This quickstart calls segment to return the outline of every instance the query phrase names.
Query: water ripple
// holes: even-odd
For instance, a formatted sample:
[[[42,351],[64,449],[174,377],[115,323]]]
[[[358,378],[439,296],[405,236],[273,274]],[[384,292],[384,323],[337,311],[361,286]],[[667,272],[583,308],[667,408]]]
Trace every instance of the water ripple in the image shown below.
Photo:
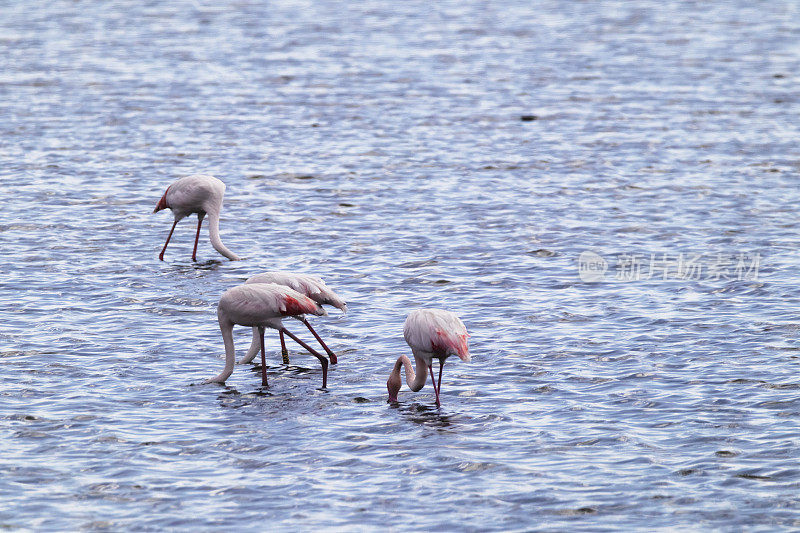
[[[0,527],[16,530],[166,530],[235,528],[291,531],[311,529],[517,531],[798,528],[798,348],[797,171],[798,12],[791,2],[754,3],[618,2],[456,2],[261,4],[122,2],[81,6],[59,0],[40,7],[18,2],[4,7],[0,44],[6,67],[0,74],[0,174],[8,202],[0,213],[3,319],[0,323],[0,437]],[[239,365],[225,386],[201,384],[224,364],[215,307],[221,292],[259,271],[276,269],[319,273],[346,298],[350,312],[315,319],[315,325],[340,357],[323,392],[318,361],[291,346],[291,365],[279,364],[277,335],[267,336],[269,388],[261,388],[258,365]],[[407,352],[401,324],[409,308],[443,306],[459,313],[471,332],[472,365],[447,364],[442,385],[442,409],[435,409],[431,387],[386,404],[385,380],[397,355]],[[190,260],[194,223],[179,223],[163,264],[156,259],[172,218],[150,212],[173,178],[194,172],[214,173],[228,184],[221,225],[223,241],[244,260],[226,262],[201,238],[197,264]],[[700,254],[708,260],[760,253],[758,279],[626,279],[619,263],[611,264],[603,282],[585,283],[578,275],[578,256],[588,250],[608,259],[636,253],[643,258]],[[248,328],[234,330],[239,353],[250,343]]]

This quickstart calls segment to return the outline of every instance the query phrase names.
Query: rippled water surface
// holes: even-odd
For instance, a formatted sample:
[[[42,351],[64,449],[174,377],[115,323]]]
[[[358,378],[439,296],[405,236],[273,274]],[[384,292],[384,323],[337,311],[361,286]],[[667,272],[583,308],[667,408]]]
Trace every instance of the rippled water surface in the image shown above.
[[[790,529],[800,527],[800,416],[798,270],[800,12],[795,2],[526,1],[322,2],[1,2],[0,34],[0,176],[5,203],[0,213],[0,395],[0,528],[15,530],[387,530],[517,530]],[[222,291],[270,268],[321,274],[348,302],[350,312],[314,320],[340,358],[323,392],[318,362],[293,345],[290,366],[281,365],[275,332],[268,334],[269,388],[261,388],[257,365],[238,366],[225,386],[201,384],[221,370],[223,348],[214,308]],[[401,335],[404,316],[416,306],[444,307],[459,313],[470,331],[473,362],[446,365],[441,409],[435,408],[431,386],[387,405],[385,382],[396,356],[409,351]],[[197,172],[214,174],[228,184],[221,224],[223,241],[244,260],[229,263],[202,237],[196,264],[190,260],[194,220],[180,223],[163,263],[156,259],[172,219],[151,210],[174,178]],[[589,250],[608,268],[601,281],[581,281],[578,257]],[[241,356],[251,334],[241,327],[235,336]],[[289,327],[308,340],[309,334],[296,321]]]

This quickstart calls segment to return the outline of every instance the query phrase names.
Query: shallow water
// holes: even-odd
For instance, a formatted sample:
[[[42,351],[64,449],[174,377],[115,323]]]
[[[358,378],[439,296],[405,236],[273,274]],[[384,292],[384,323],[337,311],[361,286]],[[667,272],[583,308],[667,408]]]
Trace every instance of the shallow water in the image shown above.
[[[370,0],[349,6],[330,1],[214,4],[208,2],[5,3],[0,20],[0,176],[6,203],[0,214],[2,320],[0,324],[0,527],[13,530],[278,530],[538,530],[771,529],[800,527],[800,384],[798,380],[798,226],[800,13],[794,2],[501,2],[407,2],[395,5]],[[224,364],[214,307],[222,291],[270,268],[317,273],[346,298],[351,312],[314,320],[340,358],[323,392],[317,360],[292,346],[292,365],[281,366],[276,335],[269,336],[269,389],[261,389],[258,366],[237,367],[225,386],[200,384]],[[457,311],[471,332],[472,364],[447,363],[441,409],[434,408],[431,386],[387,405],[385,380],[396,356],[406,352],[401,323],[409,310],[423,305]],[[151,211],[171,180],[195,172],[215,174],[228,184],[221,225],[223,242],[245,260],[226,262],[202,237],[196,265],[190,259],[194,221],[180,223],[163,263],[156,259],[172,217]],[[590,250],[608,266],[600,282],[583,282],[578,257]],[[236,346],[243,352],[251,334],[240,327]],[[310,338],[298,323],[288,324],[300,337]]]

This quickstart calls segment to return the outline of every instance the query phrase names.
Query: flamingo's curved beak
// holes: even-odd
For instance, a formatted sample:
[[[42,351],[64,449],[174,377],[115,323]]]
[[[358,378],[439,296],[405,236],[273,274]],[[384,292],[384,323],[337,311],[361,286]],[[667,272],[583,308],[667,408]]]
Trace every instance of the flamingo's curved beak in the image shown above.
[[[398,402],[397,395],[402,385],[402,383],[399,372],[392,372],[392,373],[387,381],[388,401],[390,403]]]
[[[166,191],[162,197],[159,201],[153,212],[154,213],[158,212],[159,211],[170,207],[167,202],[166,197],[167,192]],[[167,191],[170,189],[168,187]]]

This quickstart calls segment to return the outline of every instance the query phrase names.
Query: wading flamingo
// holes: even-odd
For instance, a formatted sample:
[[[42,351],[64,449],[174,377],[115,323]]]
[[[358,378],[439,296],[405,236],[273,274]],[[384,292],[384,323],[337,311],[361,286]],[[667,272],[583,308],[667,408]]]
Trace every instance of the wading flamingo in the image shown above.
[[[287,287],[275,284],[252,283],[234,287],[225,292],[220,299],[217,310],[218,319],[225,349],[225,366],[222,372],[213,378],[207,379],[206,383],[223,383],[233,372],[235,357],[232,329],[235,324],[256,328],[260,338],[262,365],[262,385],[267,387],[266,361],[264,343],[265,328],[275,329],[286,334],[320,360],[323,373],[322,388],[326,388],[328,360],[287,330],[282,323],[282,318],[306,314],[323,315],[328,314],[321,306],[309,298]]]
[[[346,313],[347,307],[343,299],[330,289],[321,278],[305,274],[277,271],[271,271],[255,275],[246,280],[245,284],[256,283],[273,283],[286,286],[310,298],[320,305],[332,305]],[[294,317],[302,322],[307,327],[329,356],[331,364],[337,364],[337,358],[334,352],[330,350],[303,314]],[[238,363],[245,364],[251,362],[257,354],[259,349],[259,333],[257,328],[253,328],[253,339],[246,355]],[[279,330],[279,335],[281,344],[283,363],[289,365],[288,351],[285,344],[284,333]]]
[[[429,371],[436,398],[436,406],[441,405],[439,400],[442,371],[446,359],[451,355],[458,355],[464,362],[469,362],[471,358],[468,349],[468,334],[463,323],[455,313],[439,309],[419,309],[411,312],[404,323],[404,338],[411,348],[416,364],[416,372],[407,356],[403,355],[398,358],[387,382],[389,402],[396,402],[398,392],[402,385],[400,370],[402,365],[405,369],[406,382],[411,390],[416,392],[424,387]],[[434,358],[439,359],[439,372],[438,383],[434,380],[432,362]]]
[[[225,189],[225,184],[215,177],[208,175],[191,175],[177,180],[169,186],[155,208],[154,213],[167,208],[171,209],[174,215],[174,222],[159,257],[162,261],[166,249],[177,223],[182,219],[193,213],[197,214],[198,220],[192,260],[196,262],[196,254],[202,221],[207,214],[209,218],[209,235],[212,246],[221,254],[231,260],[240,259],[222,243],[219,234],[219,217],[222,206]]]

